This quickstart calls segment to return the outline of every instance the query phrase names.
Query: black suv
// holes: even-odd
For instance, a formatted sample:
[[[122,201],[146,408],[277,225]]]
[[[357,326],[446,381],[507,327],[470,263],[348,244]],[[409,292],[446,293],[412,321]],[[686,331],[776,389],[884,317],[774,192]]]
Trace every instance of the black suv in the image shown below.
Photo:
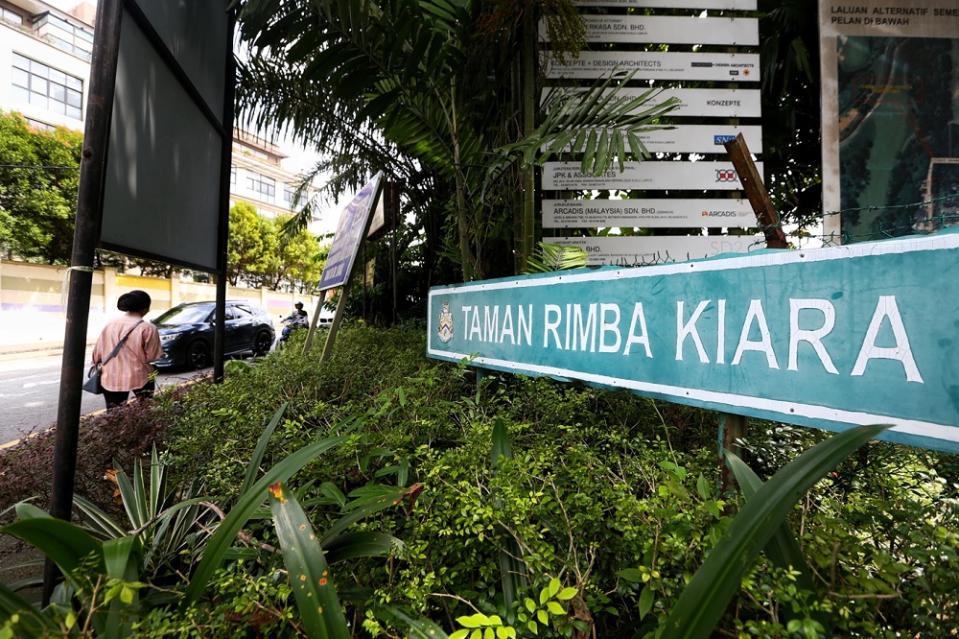
[[[164,367],[183,365],[195,368],[204,368],[212,363],[214,332],[214,301],[181,304],[165,312],[152,322],[158,327],[164,357],[154,362],[155,366]],[[245,301],[227,301],[225,311],[225,355],[231,356],[248,354],[263,355],[270,351],[275,337],[275,332],[269,317],[262,309]]]

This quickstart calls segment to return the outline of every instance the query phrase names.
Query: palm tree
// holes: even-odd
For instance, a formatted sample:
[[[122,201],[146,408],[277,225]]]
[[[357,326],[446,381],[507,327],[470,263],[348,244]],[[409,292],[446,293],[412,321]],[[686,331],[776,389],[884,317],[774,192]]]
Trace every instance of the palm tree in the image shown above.
[[[447,253],[460,265],[465,281],[500,273],[511,248],[512,212],[518,201],[520,171],[560,151],[596,146],[599,126],[606,132],[600,153],[589,153],[589,170],[604,170],[617,157],[621,163],[628,149],[638,158],[646,154],[636,134],[674,106],[670,101],[650,109],[642,108],[651,94],[641,99],[620,99],[607,90],[608,82],[584,94],[556,93],[544,108],[549,112],[538,129],[524,132],[522,120],[520,53],[524,38],[538,37],[534,26],[542,15],[555,47],[575,52],[582,43],[582,24],[570,0],[245,0],[239,11],[242,38],[250,47],[250,60],[241,66],[240,106],[257,125],[280,125],[328,157],[318,169],[334,174],[328,189],[335,192],[359,185],[374,166],[402,184],[425,229],[431,226],[430,216],[439,216],[443,223],[431,227],[446,234]]]

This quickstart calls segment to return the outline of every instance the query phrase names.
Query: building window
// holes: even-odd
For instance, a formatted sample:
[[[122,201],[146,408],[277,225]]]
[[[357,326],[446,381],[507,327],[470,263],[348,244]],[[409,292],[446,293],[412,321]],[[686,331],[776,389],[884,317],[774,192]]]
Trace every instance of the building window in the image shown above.
[[[41,131],[51,131],[55,130],[55,127],[47,123],[37,120],[29,118],[25,118],[29,126]]]
[[[234,165],[231,166],[231,171],[230,180],[231,184],[236,185],[237,181],[237,167]]]
[[[21,27],[23,23],[23,20],[21,15],[9,9],[0,6],[0,20],[6,23],[14,26]]]
[[[46,40],[55,46],[85,60],[91,60],[93,41],[93,32],[57,16],[47,13],[34,22],[34,27],[38,36]]]
[[[82,119],[82,100],[83,82],[78,78],[69,75],[18,54],[13,53],[12,88],[14,97],[21,102],[31,104],[52,112],[65,115],[77,120]]]
[[[287,204],[292,205],[294,198],[295,193],[295,189],[288,187],[284,188],[283,196],[284,202]]]
[[[272,199],[275,197],[275,179],[257,173],[253,173],[247,177],[247,185],[250,190]]]

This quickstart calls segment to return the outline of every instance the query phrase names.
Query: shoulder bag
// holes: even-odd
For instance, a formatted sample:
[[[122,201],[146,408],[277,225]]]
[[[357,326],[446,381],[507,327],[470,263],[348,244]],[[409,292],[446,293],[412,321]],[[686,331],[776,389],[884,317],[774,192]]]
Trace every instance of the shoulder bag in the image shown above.
[[[83,390],[94,394],[102,394],[104,389],[101,384],[101,374],[103,367],[119,353],[127,339],[143,320],[139,320],[123,337],[116,345],[107,357],[100,363],[93,364],[88,371],[88,377],[82,387]]]

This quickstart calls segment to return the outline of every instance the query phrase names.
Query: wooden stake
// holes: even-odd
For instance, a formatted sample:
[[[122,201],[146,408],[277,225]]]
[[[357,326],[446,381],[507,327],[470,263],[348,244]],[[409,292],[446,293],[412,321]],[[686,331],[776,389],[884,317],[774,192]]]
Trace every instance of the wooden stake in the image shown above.
[[[780,223],[780,216],[771,199],[750,153],[744,138],[740,132],[735,139],[726,143],[725,147],[737,173],[765,237],[767,249],[788,249],[788,243]],[[740,456],[741,447],[738,442],[746,433],[746,418],[741,415],[729,413],[720,413],[720,431],[721,487],[724,492],[735,487],[735,480],[731,472],[724,462],[725,450]]]
[[[788,248],[788,243],[781,227],[779,214],[768,193],[743,137],[740,132],[735,139],[724,144],[727,151],[765,236],[767,248]]]

